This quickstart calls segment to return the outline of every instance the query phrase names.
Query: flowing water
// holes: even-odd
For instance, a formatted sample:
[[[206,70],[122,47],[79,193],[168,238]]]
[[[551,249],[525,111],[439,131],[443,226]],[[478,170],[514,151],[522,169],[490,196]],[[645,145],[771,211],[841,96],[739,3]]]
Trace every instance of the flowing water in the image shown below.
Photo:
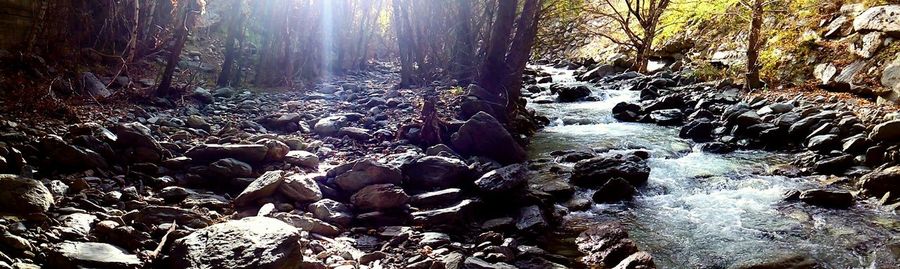
[[[567,217],[567,223],[590,223],[616,219],[624,222],[634,240],[642,250],[651,252],[659,268],[726,268],[793,255],[804,255],[814,259],[826,268],[870,268],[875,251],[888,242],[899,240],[900,217],[866,203],[858,203],[849,209],[843,210],[817,208],[800,203],[782,201],[783,194],[790,190],[813,188],[819,185],[815,178],[791,178],[767,175],[766,171],[790,162],[793,155],[758,151],[741,151],[723,155],[700,152],[696,143],[678,138],[678,129],[650,124],[617,122],[611,115],[611,108],[618,102],[639,100],[638,92],[612,89],[587,84],[600,101],[568,103],[530,104],[532,108],[551,119],[552,123],[534,137],[529,150],[532,158],[547,157],[554,150],[593,149],[609,150],[644,149],[652,153],[650,180],[635,199],[625,203],[593,206],[589,211],[573,212]],[[577,85],[570,70],[537,67],[554,75],[554,83]],[[590,198],[591,190],[579,190],[576,195]]]

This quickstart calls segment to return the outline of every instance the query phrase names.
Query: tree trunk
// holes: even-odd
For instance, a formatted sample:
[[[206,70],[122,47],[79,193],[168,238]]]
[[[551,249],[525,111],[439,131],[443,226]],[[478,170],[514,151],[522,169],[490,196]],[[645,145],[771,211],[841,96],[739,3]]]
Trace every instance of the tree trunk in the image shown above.
[[[224,60],[222,65],[222,69],[217,81],[217,86],[222,87],[228,87],[232,77],[232,67],[238,51],[235,47],[235,41],[241,33],[240,29],[242,21],[240,13],[241,13],[242,0],[233,0],[232,5],[228,19],[229,20],[228,31],[225,43],[226,50],[224,56]]]
[[[514,114],[517,109],[517,101],[521,95],[522,77],[536,37],[538,24],[541,14],[542,0],[526,0],[521,14],[517,22],[517,29],[508,54],[506,60],[512,69],[512,74],[509,76],[504,84],[508,92],[508,97],[507,112]]]
[[[189,28],[193,27],[195,15],[193,14],[197,6],[196,0],[188,0],[183,12],[182,19],[177,27],[175,38],[175,44],[171,48],[168,58],[167,64],[163,74],[162,80],[157,89],[157,94],[160,96],[167,96],[171,94],[171,85],[175,69],[177,66],[189,32]]]
[[[395,30],[399,51],[399,57],[401,64],[401,78],[400,87],[405,87],[413,84],[413,68],[411,60],[412,60],[410,48],[410,44],[408,43],[409,37],[408,38],[409,32],[406,28],[403,22],[407,20],[404,16],[405,15],[402,9],[406,8],[405,3],[401,3],[401,0],[392,0],[394,18],[393,23]]]
[[[474,58],[475,54],[475,50],[471,24],[472,18],[472,0],[459,0],[457,3],[458,24],[454,29],[454,36],[455,42],[452,48],[453,60],[450,61],[450,70],[454,78],[458,80],[459,84],[464,85],[471,83],[475,72],[475,62]]]
[[[763,86],[760,80],[758,61],[761,44],[759,39],[761,30],[763,13],[764,11],[763,0],[754,0],[752,7],[751,16],[750,31],[748,39],[748,45],[746,54],[747,60],[746,84],[749,89],[757,89]]]
[[[506,97],[505,85],[502,84],[510,74],[510,66],[506,63],[505,59],[509,46],[510,37],[515,19],[517,4],[517,0],[499,0],[496,16],[490,38],[486,57],[480,68],[481,75],[479,79],[479,85],[486,90],[497,95]]]

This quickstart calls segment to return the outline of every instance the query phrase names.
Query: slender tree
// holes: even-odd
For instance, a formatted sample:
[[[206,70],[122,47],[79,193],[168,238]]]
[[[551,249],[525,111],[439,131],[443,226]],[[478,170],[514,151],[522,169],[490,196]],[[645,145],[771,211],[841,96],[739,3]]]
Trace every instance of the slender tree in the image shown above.
[[[660,31],[659,22],[672,0],[623,0],[619,1],[609,0],[602,0],[598,6],[590,8],[589,12],[598,17],[605,24],[595,33],[606,38],[612,42],[626,47],[635,51],[636,55],[634,69],[640,72],[646,72],[650,54],[652,52],[654,40]]]
[[[513,29],[517,6],[517,0],[498,0],[497,16],[494,21],[486,52],[486,56],[481,65],[480,72],[479,85],[490,92],[503,97],[508,97],[504,83],[511,74],[511,69],[509,65],[506,61],[506,55],[509,48],[510,37]]]
[[[240,52],[238,48],[235,47],[236,40],[241,37],[237,36],[243,33],[241,30],[243,20],[241,14],[242,4],[243,0],[232,0],[229,15],[227,18],[228,22],[227,34],[225,42],[225,49],[224,60],[222,66],[221,71],[217,80],[217,86],[222,87],[230,86],[229,85],[232,79],[232,68],[237,57]]]
[[[162,80],[157,89],[157,94],[160,96],[167,96],[171,94],[171,86],[174,73],[179,61],[181,53],[186,42],[190,29],[194,26],[200,5],[196,0],[187,0],[182,12],[181,20],[176,28],[175,43],[170,49],[167,64],[162,76]]]

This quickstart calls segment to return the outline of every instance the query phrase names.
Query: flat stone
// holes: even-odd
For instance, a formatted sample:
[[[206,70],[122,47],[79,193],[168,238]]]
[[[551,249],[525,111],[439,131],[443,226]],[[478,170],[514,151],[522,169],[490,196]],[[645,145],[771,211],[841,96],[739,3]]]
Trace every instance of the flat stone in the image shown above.
[[[323,198],[322,192],[319,186],[314,179],[317,174],[294,174],[285,178],[278,188],[278,192],[291,199],[296,202],[314,202]]]
[[[48,253],[47,263],[50,267],[62,269],[89,268],[109,268],[120,269],[143,268],[143,262],[135,255],[130,254],[126,251],[118,247],[109,244],[90,242],[77,242],[67,241],[52,246]]]
[[[278,171],[270,171],[263,174],[257,178],[234,199],[234,204],[240,206],[245,206],[258,199],[270,196],[277,191],[284,181],[284,171],[276,170]]]

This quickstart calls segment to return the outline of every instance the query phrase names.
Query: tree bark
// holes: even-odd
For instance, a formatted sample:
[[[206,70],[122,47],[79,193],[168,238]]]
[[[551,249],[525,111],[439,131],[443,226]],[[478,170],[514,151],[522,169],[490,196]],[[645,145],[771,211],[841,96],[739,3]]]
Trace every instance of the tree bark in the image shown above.
[[[233,0],[231,9],[229,15],[228,33],[226,38],[225,45],[226,50],[224,56],[224,60],[222,66],[221,71],[217,80],[217,86],[222,87],[227,87],[231,81],[232,75],[232,67],[236,57],[239,52],[235,46],[235,41],[242,32],[240,29],[242,23],[241,12],[242,0]]]
[[[486,90],[499,96],[507,97],[505,86],[503,83],[510,74],[510,67],[505,59],[515,18],[517,5],[518,0],[498,0],[498,8],[493,26],[485,59],[481,66],[480,71],[479,85]]]
[[[748,38],[748,45],[746,54],[747,60],[746,86],[750,89],[757,89],[762,87],[762,83],[760,79],[758,61],[759,55],[759,51],[761,47],[760,34],[762,24],[764,8],[764,0],[753,0],[751,15],[750,30]]]
[[[194,13],[198,7],[196,0],[188,0],[183,12],[183,16],[178,27],[177,25],[175,44],[171,47],[166,67],[163,73],[162,81],[161,82],[157,89],[157,94],[160,96],[167,96],[171,94],[171,85],[174,72],[177,66],[189,32],[189,29],[193,27],[195,18]]]
[[[471,8],[472,4],[472,0],[459,0],[457,3],[458,24],[454,29],[454,36],[455,42],[452,48],[452,59],[450,62],[450,70],[453,77],[462,85],[470,84],[474,76],[476,66],[474,58],[475,54],[474,38],[472,34],[472,12]]]
[[[405,87],[413,84],[413,71],[411,52],[409,41],[409,30],[405,29],[407,24],[403,22],[409,19],[404,18],[405,12],[402,10],[409,7],[404,5],[406,4],[401,2],[402,0],[392,0],[394,18],[393,23],[395,30],[398,46],[399,57],[401,64],[401,77],[400,88]]]
[[[512,75],[508,76],[504,84],[508,92],[508,96],[507,113],[514,114],[518,108],[517,102],[521,94],[522,78],[527,62],[530,57],[533,45],[536,37],[538,24],[541,14],[542,0],[526,0],[521,14],[517,22],[517,29],[508,54],[506,60],[512,69]]]

